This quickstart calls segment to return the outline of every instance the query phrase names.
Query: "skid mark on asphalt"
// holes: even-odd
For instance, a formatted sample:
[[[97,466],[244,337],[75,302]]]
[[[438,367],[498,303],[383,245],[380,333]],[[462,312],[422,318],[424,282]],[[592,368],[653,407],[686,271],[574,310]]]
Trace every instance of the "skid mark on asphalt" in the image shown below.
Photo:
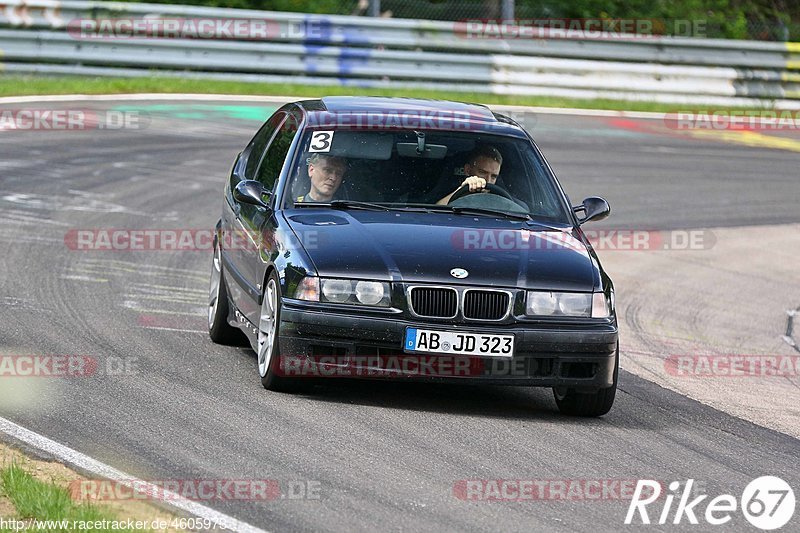
[[[63,245],[63,241],[61,238],[51,237],[45,237],[33,234],[25,231],[21,231],[17,228],[0,228],[0,242],[6,242],[14,245],[29,244]]]
[[[40,302],[30,298],[22,298],[15,296],[0,296],[0,307],[14,309],[15,312],[22,311],[28,311],[37,313],[50,312],[53,310],[41,306]]]
[[[206,283],[208,275],[203,271],[171,267],[141,262],[99,258],[87,258],[82,260],[80,264],[75,265],[76,268],[80,267],[88,271],[110,272],[123,274],[130,273],[142,276],[170,278]]]
[[[17,169],[26,168],[30,166],[30,162],[26,161],[15,161],[11,160],[9,161],[0,161],[0,169],[8,170],[12,170]],[[29,154],[32,156],[35,154]]]
[[[132,215],[151,216],[147,213],[135,210],[120,204],[116,204],[107,199],[94,198],[81,194],[70,193],[59,195],[58,202],[53,202],[51,198],[46,195],[20,192],[2,191],[0,200],[18,206],[33,210],[56,211],[74,211],[107,214],[118,213]]]
[[[194,333],[205,332],[207,296],[207,275],[198,271],[130,261],[96,259],[83,266],[92,272],[107,272],[112,277],[120,278],[124,287],[121,305],[125,310],[136,312],[135,322],[138,327],[157,330],[169,330]],[[145,280],[130,279],[142,276]]]
[[[96,278],[88,276],[74,275],[61,275],[59,279],[74,281],[80,281],[98,283],[106,283],[110,280],[102,278]]]
[[[51,219],[48,213],[44,213],[11,207],[0,206],[0,241],[11,245],[30,244],[46,244],[51,245],[63,243],[60,237],[60,230],[52,235],[54,229],[69,226],[66,222]]]
[[[168,331],[175,331],[206,334],[206,330],[202,328],[202,319],[195,316],[189,318],[173,314],[165,315],[141,313],[137,319],[137,325],[144,328],[148,329]]]
[[[198,313],[193,311],[191,312],[184,312],[172,310],[149,308],[142,307],[139,301],[133,300],[126,300],[121,303],[124,308],[142,313],[159,314],[182,316],[197,317]]]
[[[200,271],[126,260],[97,258],[85,258],[67,267],[67,273],[61,275],[61,279],[78,282],[97,283],[110,283],[112,287],[122,287],[121,291],[114,289],[120,296],[118,306],[130,313],[134,313],[129,322],[146,329],[179,331],[193,333],[206,333],[207,274]]]
[[[126,294],[127,298],[132,298],[136,300],[152,300],[161,302],[196,305],[203,305],[205,296],[204,291],[198,291],[199,294],[190,294],[182,293],[177,290],[158,290],[154,292],[146,285],[133,285]]]
[[[0,241],[16,244],[55,244],[63,241],[58,236],[50,236],[46,233],[42,235],[42,230],[48,232],[51,228],[68,227],[68,223],[52,219],[48,213],[21,208],[0,206]]]
[[[37,226],[46,225],[68,227],[68,223],[61,221],[53,220],[42,216],[38,213],[35,215],[28,211],[13,209],[0,209],[0,221],[6,221],[18,223],[26,225],[33,225]]]

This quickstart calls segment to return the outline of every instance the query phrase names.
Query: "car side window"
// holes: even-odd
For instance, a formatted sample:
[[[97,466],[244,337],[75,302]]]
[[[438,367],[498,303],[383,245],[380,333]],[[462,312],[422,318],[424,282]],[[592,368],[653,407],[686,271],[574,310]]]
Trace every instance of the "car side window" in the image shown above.
[[[549,178],[543,162],[536,156],[535,152],[531,150],[526,152],[526,157],[530,170],[530,178],[526,181],[531,190],[525,194],[530,200],[528,206],[533,214],[544,216],[557,218],[560,211],[559,202],[557,197],[555,188],[549,184]]]
[[[255,179],[256,170],[266,148],[279,126],[286,116],[286,112],[280,112],[275,114],[264,124],[251,141],[245,172],[245,179]]]
[[[298,121],[293,115],[289,115],[287,119],[280,128],[266,152],[262,160],[255,179],[259,181],[267,190],[272,190],[284,164],[293,140],[298,131]]]

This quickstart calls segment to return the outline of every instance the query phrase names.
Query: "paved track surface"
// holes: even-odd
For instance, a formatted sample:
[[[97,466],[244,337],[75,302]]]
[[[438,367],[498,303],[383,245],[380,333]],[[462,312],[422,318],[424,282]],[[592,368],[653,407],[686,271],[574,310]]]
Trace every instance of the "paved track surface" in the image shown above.
[[[86,354],[99,361],[98,373],[92,377],[53,379],[0,378],[0,415],[144,479],[276,479],[285,492],[292,481],[319,482],[319,500],[211,501],[208,505],[267,530],[404,530],[581,531],[616,530],[622,525],[628,501],[465,502],[453,490],[463,479],[528,479],[583,480],[648,478],[666,481],[696,479],[707,494],[739,494],[750,480],[761,475],[778,475],[800,488],[799,440],[728,415],[622,370],[615,409],[601,420],[579,420],[558,416],[550,390],[333,381],[296,396],[264,391],[257,378],[255,356],[247,347],[217,347],[203,332],[210,254],[202,251],[84,252],[68,250],[63,236],[73,228],[211,228],[219,214],[223,181],[236,154],[256,129],[265,106],[242,104],[234,114],[229,104],[147,104],[146,129],[116,131],[0,132],[0,268],[0,345],[5,354]],[[650,121],[538,115],[532,130],[574,201],[590,194],[606,195],[615,210],[612,218],[596,227],[676,228],[732,226],[797,222],[799,153],[676,134]],[[130,373],[110,375],[107,368],[123,361],[134,365]],[[751,527],[738,512],[727,529],[747,530]]]

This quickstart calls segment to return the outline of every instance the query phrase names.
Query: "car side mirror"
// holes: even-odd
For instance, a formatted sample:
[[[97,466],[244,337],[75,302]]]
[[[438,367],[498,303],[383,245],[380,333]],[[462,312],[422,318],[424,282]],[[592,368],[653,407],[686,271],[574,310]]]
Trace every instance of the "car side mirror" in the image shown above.
[[[594,220],[598,221],[608,217],[611,211],[610,206],[606,200],[600,197],[589,197],[585,199],[581,205],[572,207],[574,212],[583,212],[584,216],[578,220],[581,225],[589,221]]]
[[[263,200],[263,196],[269,196],[271,193],[264,188],[260,182],[253,180],[243,180],[238,183],[234,189],[233,194],[234,200],[240,203],[254,205],[261,208],[266,209],[269,205]]]

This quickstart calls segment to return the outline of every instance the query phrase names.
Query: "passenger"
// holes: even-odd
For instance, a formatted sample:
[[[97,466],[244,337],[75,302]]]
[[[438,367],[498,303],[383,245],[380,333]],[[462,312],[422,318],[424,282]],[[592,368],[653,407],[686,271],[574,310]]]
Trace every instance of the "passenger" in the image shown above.
[[[317,153],[313,153],[308,159],[308,174],[311,183],[309,192],[297,198],[295,202],[329,202],[333,199],[342,183],[347,164],[344,158]]]

